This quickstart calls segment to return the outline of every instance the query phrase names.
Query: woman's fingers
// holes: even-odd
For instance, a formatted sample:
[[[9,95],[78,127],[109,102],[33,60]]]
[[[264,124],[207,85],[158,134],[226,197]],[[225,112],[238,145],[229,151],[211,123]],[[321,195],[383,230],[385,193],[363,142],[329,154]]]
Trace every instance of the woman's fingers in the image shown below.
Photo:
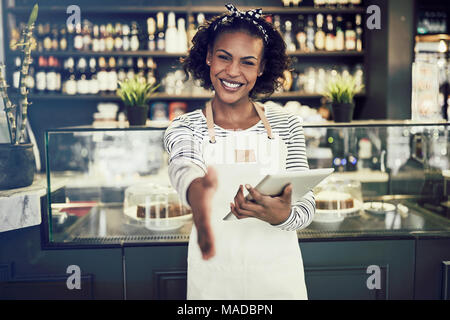
[[[199,226],[197,230],[198,244],[201,250],[204,261],[209,259],[215,255],[215,252],[214,239],[210,224],[204,224]]]
[[[241,209],[237,209],[233,203],[230,203],[230,209],[233,214],[239,219],[249,218],[250,217],[254,215],[250,212],[248,212],[246,211]]]
[[[252,197],[253,200],[257,203],[261,205],[264,205],[264,195],[263,195],[250,185],[249,184],[245,184],[246,188],[249,192],[249,193]]]

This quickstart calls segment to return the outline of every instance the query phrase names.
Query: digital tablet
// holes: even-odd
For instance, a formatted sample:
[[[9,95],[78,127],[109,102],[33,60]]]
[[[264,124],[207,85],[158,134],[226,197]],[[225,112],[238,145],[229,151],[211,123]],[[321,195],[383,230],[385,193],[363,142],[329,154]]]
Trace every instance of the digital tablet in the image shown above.
[[[305,171],[298,171],[286,172],[275,174],[271,174],[267,175],[256,185],[255,189],[264,195],[277,196],[282,194],[284,187],[291,183],[293,188],[292,195],[292,203],[293,203],[299,200],[308,192],[328,176],[334,172],[334,168],[324,168],[320,169],[312,169]],[[237,219],[231,211],[222,220],[232,220]],[[244,198],[251,200],[251,195],[247,194]]]

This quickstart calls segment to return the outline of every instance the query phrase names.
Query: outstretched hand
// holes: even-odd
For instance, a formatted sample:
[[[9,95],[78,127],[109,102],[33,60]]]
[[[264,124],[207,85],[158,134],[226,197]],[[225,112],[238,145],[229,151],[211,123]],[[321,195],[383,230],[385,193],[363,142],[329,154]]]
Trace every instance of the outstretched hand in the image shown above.
[[[285,221],[290,216],[291,208],[292,185],[288,184],[283,190],[281,195],[273,197],[264,195],[249,185],[245,185],[253,200],[247,200],[243,194],[243,187],[241,184],[234,199],[234,203],[230,203],[230,207],[233,214],[239,219],[254,217],[267,222],[273,225],[279,224]]]
[[[193,218],[197,231],[197,235],[198,243],[202,253],[203,259],[207,260],[211,258],[215,255],[214,237],[212,230],[210,221],[211,213],[211,200],[217,188],[217,173],[212,167],[208,167],[207,174],[203,177],[194,179],[190,185],[187,192],[188,201],[191,207],[193,214]]]

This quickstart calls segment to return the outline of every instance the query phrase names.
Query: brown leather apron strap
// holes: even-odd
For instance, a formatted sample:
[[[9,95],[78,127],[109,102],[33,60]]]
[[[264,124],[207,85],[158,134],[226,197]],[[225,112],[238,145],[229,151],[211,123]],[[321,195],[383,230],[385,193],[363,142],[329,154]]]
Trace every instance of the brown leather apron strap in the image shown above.
[[[206,103],[206,117],[208,132],[210,139],[211,144],[216,142],[215,135],[214,124],[212,108],[212,102],[211,100]],[[254,106],[267,132],[268,136],[268,138],[273,139],[272,130],[263,110],[262,109],[257,103],[253,103]]]

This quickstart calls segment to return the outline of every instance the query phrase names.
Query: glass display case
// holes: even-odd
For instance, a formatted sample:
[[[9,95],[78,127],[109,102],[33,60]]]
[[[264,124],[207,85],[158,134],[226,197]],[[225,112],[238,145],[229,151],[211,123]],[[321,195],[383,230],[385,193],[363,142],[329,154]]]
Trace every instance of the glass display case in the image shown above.
[[[449,123],[420,123],[408,121],[356,121],[342,124],[327,122],[314,124],[304,123],[304,131],[310,168],[335,167],[335,172],[315,188],[317,212],[310,226],[297,232],[300,239],[312,239],[354,237],[406,237],[418,232],[450,232],[449,207],[449,190],[450,148]],[[48,191],[48,213],[43,222],[46,229],[45,246],[115,246],[145,244],[152,245],[187,242],[192,225],[192,212],[181,204],[179,196],[170,184],[167,168],[168,156],[164,151],[163,142],[164,128],[143,127],[109,128],[76,127],[50,130],[46,131],[46,152]]]

